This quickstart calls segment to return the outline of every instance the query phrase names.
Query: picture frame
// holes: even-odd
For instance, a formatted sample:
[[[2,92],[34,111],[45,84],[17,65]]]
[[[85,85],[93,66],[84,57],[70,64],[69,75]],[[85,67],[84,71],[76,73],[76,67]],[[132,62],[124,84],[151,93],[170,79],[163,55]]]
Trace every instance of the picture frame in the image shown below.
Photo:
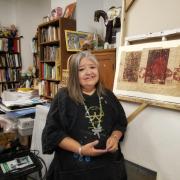
[[[118,53],[117,60],[115,76],[113,91],[120,100],[138,103],[145,103],[156,106],[178,110],[180,110],[180,53],[180,40],[170,40],[172,41],[157,42],[141,44],[123,46],[118,49]]]
[[[75,11],[76,6],[76,2],[75,2],[73,3],[72,3],[66,6],[63,16],[65,18],[72,18]]]
[[[65,30],[65,35],[66,45],[67,51],[72,51],[77,52],[75,51],[80,51],[82,46],[84,42],[87,38],[88,37],[88,33],[86,32],[82,32],[67,30]]]

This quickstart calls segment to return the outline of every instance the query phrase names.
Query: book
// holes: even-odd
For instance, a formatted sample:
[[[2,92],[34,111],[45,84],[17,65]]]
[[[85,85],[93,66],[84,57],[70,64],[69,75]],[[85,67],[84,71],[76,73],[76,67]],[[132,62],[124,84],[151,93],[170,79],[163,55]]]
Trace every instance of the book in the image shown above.
[[[17,172],[21,170],[20,169],[24,168],[30,165],[33,165],[33,162],[31,158],[29,157],[31,156],[25,156],[17,158],[16,158],[10,161],[5,162],[0,164],[1,169],[3,173],[13,172]]]

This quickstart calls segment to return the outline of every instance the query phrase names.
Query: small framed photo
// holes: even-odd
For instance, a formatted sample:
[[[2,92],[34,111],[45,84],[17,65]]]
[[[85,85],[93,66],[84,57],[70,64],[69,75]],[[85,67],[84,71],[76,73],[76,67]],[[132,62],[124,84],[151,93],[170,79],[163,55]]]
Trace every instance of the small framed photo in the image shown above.
[[[86,32],[82,32],[67,30],[65,30],[65,34],[66,44],[67,51],[80,51],[82,46],[83,45],[85,40],[87,39],[88,35],[88,33]]]
[[[66,6],[63,16],[65,18],[72,18],[73,15],[76,7],[76,2],[74,3],[72,3]]]

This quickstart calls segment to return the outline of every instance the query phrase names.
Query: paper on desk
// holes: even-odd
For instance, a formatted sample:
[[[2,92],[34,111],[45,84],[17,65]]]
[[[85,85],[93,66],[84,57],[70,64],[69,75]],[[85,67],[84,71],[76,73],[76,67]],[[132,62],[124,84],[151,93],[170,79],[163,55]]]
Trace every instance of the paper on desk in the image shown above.
[[[6,90],[5,92],[4,90],[1,96],[3,101],[15,101],[21,99],[31,99],[37,97],[39,97],[38,94],[33,92],[34,91],[23,92],[19,92]]]
[[[39,98],[28,99],[20,98],[20,99],[13,101],[6,101],[2,100],[2,103],[7,107],[19,106],[24,107],[22,106],[32,105],[39,104],[44,102],[45,101]]]

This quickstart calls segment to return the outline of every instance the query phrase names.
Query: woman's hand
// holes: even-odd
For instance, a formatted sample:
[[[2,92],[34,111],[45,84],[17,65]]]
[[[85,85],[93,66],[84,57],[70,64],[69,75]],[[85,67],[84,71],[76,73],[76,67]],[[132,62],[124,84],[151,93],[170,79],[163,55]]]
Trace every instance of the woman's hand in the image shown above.
[[[100,142],[97,140],[94,141],[85,145],[81,146],[81,155],[86,156],[98,156],[103,154],[107,152],[107,150],[105,149],[96,149],[95,146]]]
[[[117,151],[118,149],[119,140],[115,135],[111,135],[107,140],[106,145],[107,152],[109,152],[113,153]]]

